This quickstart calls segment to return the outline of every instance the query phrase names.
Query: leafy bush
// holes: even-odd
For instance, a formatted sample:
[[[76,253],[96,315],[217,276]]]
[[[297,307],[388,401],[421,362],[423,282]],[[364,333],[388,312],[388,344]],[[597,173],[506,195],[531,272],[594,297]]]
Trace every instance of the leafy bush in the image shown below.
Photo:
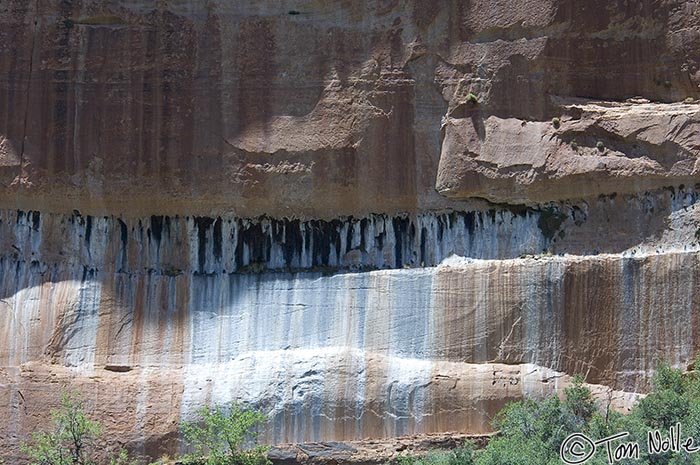
[[[184,460],[194,463],[204,463],[208,465],[262,465],[269,464],[266,454],[266,448],[257,445],[258,428],[268,420],[266,416],[237,403],[232,403],[226,406],[216,405],[212,407],[206,406],[198,411],[198,419],[193,422],[183,423],[182,430],[186,439],[195,450],[194,454],[187,455]],[[246,448],[251,443],[255,444],[253,448]]]
[[[474,465],[474,445],[468,441],[463,447],[448,451],[430,451],[424,456],[414,456],[407,453],[399,455],[392,461],[392,465]]]
[[[581,433],[594,441],[625,432],[630,434],[611,443],[612,449],[624,443],[635,443],[639,445],[639,458],[625,458],[614,462],[625,465],[679,465],[700,464],[700,453],[670,452],[650,454],[647,445],[649,432],[659,431],[661,439],[669,437],[669,429],[680,422],[682,439],[691,437],[695,439],[695,448],[700,441],[700,363],[696,363],[695,371],[683,374],[680,370],[671,368],[668,364],[660,364],[652,381],[653,391],[639,402],[627,416],[613,410],[603,411],[598,409],[589,389],[583,383],[583,378],[575,376],[571,386],[564,390],[564,401],[555,396],[539,400],[527,399],[509,404],[495,417],[494,426],[500,432],[488,444],[485,449],[478,451],[468,450],[468,455],[461,457],[458,451],[430,453],[424,457],[400,456],[393,465],[561,465],[560,448],[570,434]],[[604,444],[599,445],[594,455],[586,461],[586,465],[610,465]]]
[[[565,389],[566,400],[562,403],[556,395],[539,401],[528,399],[507,405],[496,418],[494,426],[500,430],[500,435],[489,443],[488,447],[476,460],[477,465],[530,464],[538,464],[559,463],[559,448],[569,434],[585,430],[596,409],[591,393],[583,384],[582,378],[576,377],[572,386]]]
[[[564,390],[565,400],[561,403],[556,396],[537,401],[530,399],[510,404],[497,416],[494,426],[500,430],[499,435],[490,442],[486,449],[476,455],[476,465],[563,464],[558,453],[563,442],[571,433],[582,433],[594,441],[627,431],[629,436],[612,443],[613,448],[622,443],[632,442],[639,445],[639,458],[629,458],[615,462],[622,464],[673,465],[688,464],[700,464],[700,453],[690,454],[683,452],[650,454],[647,448],[648,432],[658,430],[663,438],[669,437],[669,428],[680,422],[682,426],[682,438],[694,437],[696,447],[700,436],[700,374],[696,371],[686,374],[665,364],[661,364],[652,380],[653,391],[639,402],[628,416],[612,411],[602,412],[597,408],[589,389],[583,385],[583,378],[575,377],[572,385]],[[599,446],[596,453],[586,464],[591,465],[609,464],[605,446]]]
[[[162,457],[154,462],[152,462],[148,465],[164,465],[168,464],[173,461],[169,454],[164,454]]]
[[[555,128],[559,128],[561,123],[561,121],[559,117],[556,117],[552,118],[552,124]]]
[[[595,402],[589,389],[583,385],[584,379],[581,375],[574,376],[572,385],[564,389],[564,394],[566,399],[564,407],[567,412],[580,422],[587,423],[593,416],[597,410]]]
[[[75,394],[63,393],[60,408],[51,410],[50,414],[54,428],[49,432],[38,432],[33,434],[32,441],[21,443],[21,451],[29,457],[31,465],[97,465],[99,453],[97,442],[103,428],[100,422],[89,419],[84,412],[84,404]],[[130,463],[127,452],[123,449],[116,455],[106,457],[110,465],[126,465]]]

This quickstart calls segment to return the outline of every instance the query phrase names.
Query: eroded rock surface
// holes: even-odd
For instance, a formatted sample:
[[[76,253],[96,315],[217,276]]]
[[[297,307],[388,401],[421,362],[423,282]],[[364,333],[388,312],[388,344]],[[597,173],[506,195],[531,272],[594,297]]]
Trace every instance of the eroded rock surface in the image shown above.
[[[698,349],[698,224],[700,209],[696,191],[666,191],[653,196],[605,198],[591,204],[512,214],[486,212],[469,226],[463,222],[471,213],[409,219],[407,225],[444,223],[431,242],[440,266],[423,267],[415,261],[385,260],[383,270],[349,272],[343,260],[318,272],[311,261],[293,272],[274,269],[286,254],[269,254],[256,270],[225,271],[221,263],[233,264],[239,234],[222,233],[217,252],[213,222],[205,228],[192,220],[172,221],[155,240],[153,226],[166,220],[154,219],[152,223],[56,214],[38,215],[5,210],[0,231],[7,245],[0,263],[1,314],[0,327],[0,366],[6,367],[0,386],[9,426],[2,437],[8,457],[14,457],[20,439],[46,420],[44,414],[66,389],[82,390],[95,414],[106,421],[114,436],[135,451],[153,457],[179,451],[177,425],[205,402],[247,401],[272,418],[263,438],[269,443],[347,440],[444,431],[489,432],[489,420],[506,402],[525,395],[540,396],[560,391],[574,373],[583,373],[596,388],[601,404],[626,409],[646,387],[649,375],[660,357],[685,367]],[[599,229],[634,238],[627,249],[624,242],[590,243],[584,239]],[[396,244],[415,244],[408,227],[387,237],[387,253],[396,253]],[[376,257],[376,242],[357,240],[354,247],[359,257]],[[554,251],[602,247],[598,255],[549,255]],[[618,231],[610,231],[610,217],[620,207],[639,223],[617,218]],[[346,220],[337,230],[361,232],[362,221]],[[287,256],[315,257],[291,242]],[[461,246],[476,259],[451,255]],[[329,261],[336,252],[335,246],[324,250]],[[63,242],[65,256],[50,245]],[[278,248],[277,235],[264,236]],[[173,268],[172,257],[185,257]]]
[[[534,0],[514,6],[507,1],[451,2],[372,1],[362,2],[237,2],[193,0],[186,2],[100,2],[89,0],[59,4],[40,1],[9,0],[1,10],[0,83],[0,195],[26,209],[144,214],[218,213],[233,210],[240,215],[333,217],[337,215],[422,209],[446,205],[434,191],[438,161],[442,166],[437,189],[452,197],[483,196],[500,202],[519,203],[609,193],[609,185],[597,186],[596,179],[614,176],[624,192],[682,182],[693,175],[697,146],[686,137],[697,129],[697,108],[618,106],[607,112],[584,107],[582,120],[554,132],[546,123],[566,109],[551,97],[579,97],[619,101],[638,95],[659,103],[700,97],[699,5],[682,1],[615,2]],[[574,154],[563,146],[589,125],[600,129],[578,141],[586,148],[598,134],[611,150],[607,160],[568,161]],[[559,178],[579,178],[580,190],[557,188]],[[493,181],[503,191],[514,183],[516,196],[494,193],[495,187],[472,187]],[[660,135],[647,140],[649,125],[658,123]],[[470,92],[479,99],[475,110],[467,100]],[[635,150],[633,133],[647,144]],[[558,152],[541,173],[544,157]],[[541,121],[521,130],[518,125],[530,120]],[[538,142],[538,137],[550,134],[555,139]],[[685,160],[681,167],[662,163]],[[622,126],[606,128],[611,119]],[[652,152],[664,151],[663,161]]]
[[[659,104],[645,103],[614,103],[578,101],[566,104],[561,102],[562,114],[547,122],[531,122],[514,118],[484,117],[475,106],[471,115],[463,118],[447,117],[444,121],[444,138],[436,189],[446,196],[456,198],[479,197],[502,203],[528,203],[589,197],[601,194],[623,194],[655,189],[671,184],[696,184],[700,171],[700,106],[696,103]]]
[[[643,390],[660,357],[685,367],[699,349],[700,205],[698,198],[700,5],[681,0],[609,1],[544,0],[271,2],[214,0],[45,1],[8,0],[0,4],[0,424],[0,457],[17,463],[19,442],[44,423],[63,390],[79,389],[116,441],[153,458],[182,451],[176,426],[205,402],[243,400],[271,416],[265,442],[328,442],[449,431],[490,432],[489,420],[509,399],[560,392],[574,373],[586,373],[602,404],[624,409]],[[324,455],[323,443],[303,454]]]
[[[460,433],[439,434],[406,436],[393,438],[359,441],[337,442],[309,443],[294,445],[281,445],[270,450],[268,456],[275,465],[319,465],[341,463],[356,465],[378,465],[386,463],[402,455],[409,453],[416,455],[422,455],[435,450],[446,450],[463,447],[466,441],[470,441],[479,447],[483,447],[492,435],[467,435]]]

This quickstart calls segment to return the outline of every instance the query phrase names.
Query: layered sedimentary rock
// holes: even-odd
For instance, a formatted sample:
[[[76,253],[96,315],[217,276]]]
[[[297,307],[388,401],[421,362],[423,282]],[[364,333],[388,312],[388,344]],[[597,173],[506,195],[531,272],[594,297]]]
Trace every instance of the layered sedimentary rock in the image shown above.
[[[495,115],[483,116],[475,106],[460,118],[449,116],[444,120],[444,139],[436,188],[444,195],[457,198],[480,197],[496,202],[521,203],[588,197],[593,195],[637,192],[661,187],[670,184],[695,183],[700,175],[700,137],[700,105],[693,103],[664,104],[592,102],[581,100],[562,105],[562,115],[553,118],[553,122],[530,122],[513,118],[502,118]]]
[[[115,440],[151,457],[181,451],[176,425],[205,403],[243,400],[271,416],[263,438],[269,443],[340,440],[459,430],[474,433],[491,431],[489,420],[508,399],[559,392],[573,374],[585,373],[603,405],[625,408],[644,390],[655,363],[663,357],[680,367],[698,351],[700,213],[697,188],[700,8],[692,1],[497,1],[233,2],[221,0],[62,2],[11,0],[0,5],[0,417],[0,456],[18,462],[18,443],[43,424],[63,390],[79,389]]]
[[[686,138],[698,125],[690,109],[653,109],[688,123],[661,121],[660,134],[651,135],[648,126],[658,121],[644,119],[632,107],[618,111],[620,126],[605,129],[595,111],[584,111],[582,125],[563,123],[561,133],[533,124],[521,138],[514,120],[547,122],[567,110],[554,96],[618,101],[637,96],[667,103],[700,97],[698,4],[682,1],[590,2],[534,0],[515,6],[506,1],[452,2],[369,1],[365,2],[239,2],[194,0],[183,2],[128,1],[107,3],[88,0],[57,4],[40,1],[9,0],[1,10],[0,155],[2,196],[26,210],[43,209],[140,214],[212,214],[234,210],[238,215],[335,217],[339,215],[423,209],[446,205],[434,191],[438,160],[455,173],[442,173],[437,188],[461,197],[474,194],[508,202],[551,200],[595,194],[595,177],[608,174],[589,158],[560,166],[576,154],[561,146],[589,125],[602,125],[600,137],[610,135],[609,167],[620,166],[618,191],[632,192],[650,184],[637,182],[638,175],[653,176],[671,184],[695,174],[693,164],[671,163],[697,156],[698,146]],[[537,195],[487,195],[459,184],[481,176],[493,180],[516,178],[515,184],[540,183]],[[578,193],[557,188],[547,195],[549,179],[583,174],[589,187]],[[532,182],[546,151],[557,151],[554,164]],[[555,138],[538,151],[536,137],[551,132]],[[453,158],[465,154],[478,159],[455,165]],[[578,142],[587,147],[597,134],[588,134]],[[466,99],[470,92],[478,98],[476,111]],[[660,156],[672,164],[654,170]],[[464,137],[485,139],[462,146]],[[671,155],[654,155],[661,145]],[[498,173],[489,177],[483,164]],[[441,118],[449,118],[441,135]]]
[[[698,193],[687,190],[623,199],[602,198],[589,205],[559,207],[544,211],[426,214],[411,218],[372,218],[324,223],[322,236],[348,240],[316,247],[309,223],[153,217],[146,221],[4,211],[0,230],[7,252],[0,260],[2,303],[0,366],[5,366],[2,390],[10,426],[2,440],[14,450],[22,434],[38,425],[31,412],[45,409],[68,387],[83,391],[96,415],[109,420],[110,429],[135,450],[153,456],[178,449],[176,425],[204,403],[243,400],[271,416],[264,438],[270,443],[352,439],[441,431],[489,432],[489,420],[508,399],[554,392],[566,384],[569,374],[584,373],[605,402],[622,409],[644,390],[650,371],[661,357],[685,365],[699,348],[697,330],[700,266],[697,248]],[[582,244],[579,235],[604,225],[611,207],[623,205],[631,216],[643,219],[651,209],[678,233],[666,239],[639,225],[628,224],[617,234],[644,238],[635,249],[595,255],[542,255],[542,250],[574,251],[604,244]],[[419,232],[433,229],[432,249],[421,250]],[[357,271],[349,272],[348,254],[360,258]],[[240,258],[260,255],[256,267]],[[459,258],[454,252],[468,253],[477,258]],[[610,243],[603,252],[624,246]],[[660,241],[672,250],[659,251]]]
[[[303,464],[307,465],[324,464],[332,461],[353,464],[384,463],[403,455],[409,450],[417,455],[423,455],[439,449],[452,449],[463,446],[465,441],[472,441],[479,446],[484,446],[491,437],[482,435],[467,435],[451,433],[416,436],[408,436],[362,441],[309,443],[298,445],[284,445],[270,449],[268,455],[273,462],[285,465]]]

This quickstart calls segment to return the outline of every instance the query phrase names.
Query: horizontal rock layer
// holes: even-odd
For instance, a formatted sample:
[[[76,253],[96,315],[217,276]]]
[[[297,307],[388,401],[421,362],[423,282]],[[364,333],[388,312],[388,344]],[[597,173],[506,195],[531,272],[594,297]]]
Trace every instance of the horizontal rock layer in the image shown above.
[[[625,194],[694,177],[698,145],[685,140],[674,119],[690,119],[685,132],[697,127],[697,115],[680,117],[662,105],[651,109],[658,117],[643,117],[633,104],[620,110],[621,127],[600,128],[601,134],[587,133],[583,146],[600,136],[611,151],[600,163],[589,154],[579,159],[567,147],[575,132],[600,123],[599,111],[584,111],[581,124],[566,125],[537,151],[538,137],[551,132],[546,126],[553,117],[582,116],[565,102],[574,97],[619,102],[634,96],[667,103],[700,98],[700,9],[695,1],[663,0],[636,2],[529,0],[516,7],[504,0],[456,1],[375,1],[327,3],[310,0],[287,2],[196,0],[172,3],[135,0],[113,3],[90,0],[57,3],[9,0],[0,10],[0,136],[0,201],[23,209],[66,212],[68,206],[91,214],[170,215],[182,214],[217,215],[231,211],[241,217],[302,215],[318,218],[454,207],[459,203],[440,197],[433,187],[454,199],[477,196],[508,203],[528,203],[616,192]],[[670,130],[652,136],[649,125],[659,123]],[[670,154],[659,168],[657,149]],[[617,185],[595,183],[613,174]],[[560,177],[574,181],[575,189],[560,185]],[[514,186],[517,194],[510,198],[505,190]],[[647,142],[637,151],[633,146],[636,140]],[[539,122],[519,130],[519,124]]]
[[[349,465],[370,465],[386,463],[405,454],[409,451],[416,455],[424,455],[437,450],[448,450],[461,447],[468,441],[479,447],[484,447],[493,435],[470,435],[451,432],[447,434],[416,435],[363,441],[307,443],[295,445],[282,445],[278,447],[274,447],[268,452],[268,456],[275,465],[306,465],[325,464],[331,461],[335,461],[345,463]]]
[[[386,243],[390,252],[406,239],[411,225],[444,225],[443,233],[430,238],[435,261],[460,246],[473,255],[500,259],[448,257],[435,267],[404,269],[408,263],[388,260],[383,264],[397,269],[351,272],[341,260],[332,268],[314,272],[313,262],[306,271],[252,273],[249,267],[226,273],[220,264],[235,256],[229,233],[239,228],[308,227],[290,221],[180,218],[162,219],[103,218],[5,211],[1,219],[0,238],[7,251],[0,260],[0,395],[4,398],[8,428],[0,440],[12,452],[67,386],[85,391],[97,416],[108,420],[110,431],[136,451],[153,455],[178,450],[177,424],[204,403],[240,400],[250,403],[272,417],[264,439],[270,443],[337,440],[449,431],[489,432],[489,420],[508,399],[559,391],[572,374],[584,373],[605,401],[624,408],[634,399],[630,393],[644,391],[651,371],[662,357],[683,366],[699,351],[700,256],[697,252],[698,197],[692,189],[625,198],[602,198],[588,205],[550,206],[537,211],[434,214],[401,219],[409,226]],[[594,256],[536,255],[543,245],[550,250],[581,247],[582,237],[606,227],[606,219],[621,206],[638,221],[624,227],[635,247]],[[339,231],[364,254],[380,224],[393,225],[394,219],[375,217],[325,223],[329,231]],[[228,239],[212,246],[216,220]],[[185,257],[176,272],[165,258],[179,254]],[[273,268],[284,248],[259,265]],[[661,230],[642,219],[649,214],[665,225]],[[627,243],[610,241],[607,252],[623,247]],[[268,235],[270,244],[286,235]],[[372,233],[362,236],[362,221]],[[604,246],[603,238],[587,247]],[[512,250],[511,243],[530,246]],[[613,223],[620,229],[624,214]]]
[[[0,242],[5,246],[3,256],[36,267],[52,264],[70,264],[103,271],[154,273],[174,276],[185,273],[209,273],[313,270],[326,272],[349,269],[401,268],[405,266],[434,266],[452,254],[489,258],[510,257],[544,250],[551,239],[542,232],[542,210],[452,212],[394,216],[374,215],[364,218],[342,218],[330,221],[314,220],[307,221],[269,218],[243,219],[230,216],[208,217],[179,217],[153,216],[141,219],[83,216],[79,212],[69,215],[4,210],[0,219]],[[548,218],[559,214],[547,211],[543,214]]]
[[[661,357],[684,364],[698,351],[700,261],[697,253],[679,253],[629,258],[605,254],[594,259],[550,258],[468,262],[421,270],[393,270],[325,276],[314,274],[152,276],[90,272],[32,272],[10,275],[4,263],[0,363],[7,368],[2,387],[12,422],[1,441],[10,447],[35,424],[38,408],[55,398],[65,382],[87,387],[90,398],[101,399],[94,382],[108,382],[114,398],[107,405],[95,404],[95,415],[107,419],[119,411],[132,412],[109,428],[142,449],[146,438],[175,433],[177,423],[204,403],[236,399],[250,402],[273,418],[265,439],[272,442],[347,439],[451,430],[478,432],[488,430],[488,420],[506,400],[555,390],[560,373],[586,373],[589,381],[632,392],[643,390],[650,371]],[[46,383],[54,375],[58,384]]]
[[[162,276],[147,274],[118,274],[70,269],[42,271],[2,262],[3,314],[0,365],[10,367],[47,357],[62,365],[90,370],[107,365],[157,367],[227,364],[245,354],[268,353],[278,362],[281,350],[309,351],[342,348],[409,359],[432,361],[533,363],[572,373],[589,368],[592,382],[604,381],[631,390],[643,388],[647,369],[652,367],[657,353],[673,348],[675,361],[692,356],[696,337],[693,310],[698,304],[696,280],[697,257],[695,252],[629,257],[606,255],[588,259],[559,257],[497,261],[454,261],[438,268],[339,274],[327,277],[314,273],[249,275],[233,274]],[[663,322],[651,323],[663,314]]]
[[[365,217],[342,217],[332,220],[277,219],[265,217],[249,219],[226,215],[214,217],[180,216],[152,216],[144,218],[83,215],[75,209],[72,214],[42,213],[38,211],[0,210],[0,258],[5,264],[16,263],[18,272],[64,273],[67,269],[76,276],[89,272],[130,273],[175,276],[186,274],[253,273],[268,271],[309,271],[326,272],[435,266],[453,254],[478,259],[505,259],[545,252],[579,254],[618,253],[632,250],[687,249],[698,243],[694,224],[700,221],[698,213],[699,188],[671,188],[632,196],[611,196],[565,204],[548,204],[533,208],[499,207],[484,211],[428,212],[420,214],[372,215]]]
[[[202,404],[236,399],[250,403],[273,418],[263,439],[270,443],[352,439],[440,431],[488,432],[489,420],[505,402],[526,395],[538,396],[561,390],[568,380],[566,373],[585,373],[590,381],[628,392],[643,391],[654,364],[663,357],[678,365],[687,365],[699,348],[697,310],[700,303],[698,256],[697,252],[629,257],[602,254],[594,259],[554,257],[490,261],[451,260],[439,268],[348,273],[330,276],[308,273],[182,275],[178,276],[92,272],[12,272],[2,263],[3,308],[0,331],[0,391],[7,427],[0,436],[4,457],[13,458],[20,439],[45,424],[47,410],[56,405],[62,390],[80,389],[92,415],[106,423],[112,439],[127,443],[132,450],[152,456],[179,451],[177,425]],[[601,400],[618,408],[628,406],[635,396],[597,387]]]
[[[548,122],[534,122],[485,114],[473,104],[471,109],[450,115],[443,123],[444,137],[436,188],[444,195],[455,198],[482,197],[494,202],[513,203],[545,202],[554,199],[584,198],[602,194],[641,192],[670,184],[695,183],[700,175],[700,105],[693,103],[680,104],[620,103],[576,101],[561,105],[561,115]]]
[[[266,442],[346,439],[451,430],[487,431],[489,418],[510,398],[556,392],[575,373],[586,373],[606,400],[621,408],[646,386],[650,370],[661,356],[680,366],[698,351],[698,252],[700,213],[697,188],[700,9],[696,1],[662,0],[611,3],[600,0],[450,1],[275,2],[210,0],[167,2],[78,0],[71,2],[10,0],[0,5],[0,252],[0,424],[0,454],[15,461],[20,440],[41,425],[63,389],[80,388],[113,437],[150,456],[177,451],[177,424],[206,402],[240,399],[271,415]]]
[[[284,370],[290,373],[301,368],[309,376],[290,386],[297,398],[284,412],[278,411],[272,423],[265,425],[267,432],[262,439],[266,442],[275,442],[272,432],[295,441],[310,442],[319,437],[325,442],[333,438],[361,438],[366,442],[372,438],[390,437],[404,431],[419,431],[440,428],[450,436],[462,436],[450,432],[465,427],[464,418],[468,411],[473,431],[482,431],[476,424],[485,424],[506,401],[519,399],[523,394],[535,396],[551,395],[571,382],[567,375],[534,365],[481,364],[477,365],[440,363],[431,364],[435,373],[420,372],[409,378],[416,361],[368,356],[360,361],[369,375],[379,375],[377,389],[391,395],[390,404],[367,398],[358,403],[351,384],[345,397],[332,402],[322,402],[320,398],[341,387],[333,379],[345,380],[358,374],[353,367],[339,365],[326,373],[326,382],[322,386],[313,379],[320,376],[315,370],[353,359],[352,354],[341,357],[332,350],[327,357],[307,359],[305,367],[290,356],[282,360],[295,363]],[[91,415],[100,418],[110,432],[109,442],[123,444],[144,458],[154,460],[165,454],[171,455],[185,452],[176,433],[180,421],[187,417],[182,411],[192,411],[196,406],[182,396],[184,371],[173,367],[167,370],[133,368],[129,371],[117,372],[111,369],[80,373],[55,365],[28,363],[16,372],[4,369],[0,373],[0,399],[8,405],[8,427],[2,431],[3,457],[9,463],[22,463],[18,453],[18,431],[29,432],[45,428],[46,412],[60,403],[60,390],[72,389],[80,391]],[[232,391],[240,390],[240,380],[234,373],[226,372],[228,383],[218,380],[217,392],[212,392],[214,376],[221,376],[222,370],[212,370],[212,377],[203,372],[198,376],[199,396],[218,401],[228,398]],[[591,384],[592,390],[604,405],[619,409],[628,406],[638,396]],[[437,392],[447,405],[439,410],[441,419],[432,419],[420,412],[437,411],[431,405]],[[408,368],[385,372],[388,362]],[[389,419],[383,413],[387,406],[391,411]],[[408,397],[402,395],[400,389],[408,389]],[[257,404],[264,409],[266,401]],[[196,381],[190,375],[186,381]]]

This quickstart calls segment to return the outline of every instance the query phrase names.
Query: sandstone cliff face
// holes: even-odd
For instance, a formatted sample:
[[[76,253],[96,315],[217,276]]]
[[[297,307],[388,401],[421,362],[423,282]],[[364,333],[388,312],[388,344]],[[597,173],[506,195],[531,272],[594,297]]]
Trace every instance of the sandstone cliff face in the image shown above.
[[[517,5],[495,0],[472,2],[257,2],[193,1],[63,2],[8,0],[2,10],[0,113],[2,195],[27,209],[82,210],[136,214],[212,213],[234,210],[239,216],[290,215],[323,216],[432,208],[446,205],[434,192],[438,159],[441,167],[437,189],[453,197],[477,196],[514,204],[644,189],[682,182],[695,175],[698,144],[687,136],[697,130],[697,107],[606,108],[566,106],[553,97],[578,97],[620,101],[636,95],[665,103],[700,97],[698,5],[684,1],[592,2],[534,0]],[[603,154],[574,154],[566,145],[580,133],[579,144],[590,148],[599,137],[610,150]],[[565,116],[560,132],[537,123],[520,133],[519,124]],[[619,186],[587,186],[613,172]],[[534,192],[508,196],[510,192],[531,184]],[[471,91],[481,102],[473,108],[465,99]],[[577,189],[560,187],[572,180]]]
[[[1,394],[8,426],[1,440],[12,458],[22,437],[46,420],[44,414],[65,389],[79,389],[118,439],[135,451],[153,457],[178,451],[177,425],[203,403],[240,399],[271,415],[264,439],[271,443],[350,439],[445,431],[488,432],[490,419],[508,399],[555,392],[567,384],[568,374],[586,373],[603,404],[625,409],[645,387],[650,371],[661,357],[683,365],[699,350],[698,323],[698,191],[689,190],[611,199],[516,214],[508,211],[338,220],[333,223],[259,223],[231,218],[151,218],[149,222],[118,218],[3,211],[0,225],[5,253],[0,261],[1,316],[0,327]],[[631,243],[586,239],[605,229],[619,237],[634,237]],[[315,245],[314,227],[339,242]],[[610,215],[621,209],[635,221],[610,221]],[[560,252],[566,255],[542,255],[542,250]],[[301,242],[288,241],[300,233]]]
[[[436,75],[450,104],[442,126],[443,138],[437,189],[451,198],[480,197],[503,203],[526,203],[586,197],[601,194],[637,192],[670,184],[694,183],[698,175],[698,106],[667,103],[697,100],[700,81],[698,63],[700,50],[694,38],[700,33],[697,24],[698,6],[687,2],[532,2],[514,8],[509,2],[480,2],[480,9],[464,8],[466,20],[461,25],[461,40],[452,44],[448,61],[438,66]],[[480,100],[478,104],[467,100],[470,93]]]
[[[684,1],[499,1],[230,2],[221,0],[85,1],[10,0],[0,5],[0,417],[0,456],[17,462],[19,442],[42,423],[63,389],[80,389],[116,439],[151,457],[179,451],[177,424],[205,402],[246,400],[271,416],[266,442],[338,440],[446,431],[487,432],[489,418],[509,399],[560,391],[572,374],[585,373],[603,402],[624,409],[645,388],[651,370],[661,357],[685,365],[700,347],[698,160],[700,116],[700,6]]]
[[[403,33],[402,19],[409,26],[412,11],[398,13],[392,5],[312,2],[168,2],[79,2],[59,3],[11,1],[3,15],[3,70],[10,78],[3,83],[4,191],[19,195],[27,208],[65,209],[53,197],[57,194],[69,198],[76,208],[127,213],[235,212],[243,216],[300,214],[331,217],[352,212],[412,210],[423,201],[440,201],[432,191],[439,142],[436,129],[445,106],[427,71],[419,79],[425,82],[417,95],[416,77],[407,68],[417,30]]]
[[[700,140],[697,136],[700,119],[700,107],[696,104],[672,104],[588,102],[579,101],[562,106],[563,115],[552,122],[532,122],[511,118],[488,117],[446,118],[443,128],[445,134],[437,183],[439,191],[449,197],[481,197],[497,202],[512,203],[545,202],[553,200],[588,197],[600,194],[630,193],[656,188],[669,184],[695,183],[700,173]]]

